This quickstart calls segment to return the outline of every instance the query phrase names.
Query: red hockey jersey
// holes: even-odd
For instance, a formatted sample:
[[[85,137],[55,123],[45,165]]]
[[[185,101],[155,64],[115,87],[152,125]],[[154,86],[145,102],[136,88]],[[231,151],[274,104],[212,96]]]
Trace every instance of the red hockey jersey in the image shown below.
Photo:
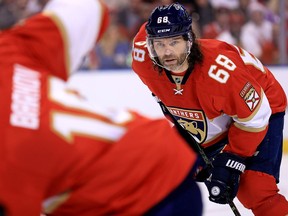
[[[270,71],[256,58],[246,51],[238,47],[219,41],[211,39],[198,39],[204,58],[203,63],[196,65],[193,71],[186,71],[191,75],[179,76],[173,75],[168,72],[159,74],[150,58],[146,46],[146,40],[145,23],[134,39],[133,56],[132,68],[138,75],[143,82],[165,105],[174,118],[188,130],[193,135],[195,139],[205,147],[212,145],[228,134],[229,143],[224,149],[243,156],[249,156],[253,155],[257,147],[264,137],[271,112],[274,113],[284,111],[287,105],[287,101],[285,93]]]
[[[140,215],[169,194],[186,176],[196,160],[196,156],[177,133],[171,129],[166,119],[151,120],[132,112],[103,109],[82,99],[67,89],[64,81],[80,62],[83,54],[89,50],[101,32],[103,15],[100,2],[94,0],[51,0],[44,13],[36,16],[11,29],[0,33],[0,93],[2,102],[0,108],[0,204],[5,207],[9,216],[39,216],[42,210],[49,215],[69,216],[119,215]]]

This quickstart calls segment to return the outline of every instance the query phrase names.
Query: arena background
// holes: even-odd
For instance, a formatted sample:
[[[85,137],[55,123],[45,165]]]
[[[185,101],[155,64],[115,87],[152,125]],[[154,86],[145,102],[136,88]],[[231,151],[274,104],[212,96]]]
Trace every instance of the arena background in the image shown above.
[[[95,103],[108,108],[126,108],[136,110],[141,113],[149,116],[153,118],[163,117],[162,113],[158,105],[149,93],[147,87],[143,85],[137,76],[130,70],[106,70],[104,71],[84,71],[74,74],[69,81],[69,86],[76,89],[86,97],[95,102]],[[208,200],[208,194],[207,190],[203,184],[199,184],[202,192],[202,198],[204,205],[204,212],[203,216],[229,216],[234,215],[228,205],[220,205],[213,203]],[[286,197],[288,200],[288,118],[288,114],[285,117],[284,140],[285,138],[284,147],[284,154],[281,168],[280,181],[278,186],[280,190]],[[288,66],[283,67],[269,67],[279,82],[280,82],[288,97]],[[242,206],[236,197],[235,203],[242,216],[252,216],[253,214]],[[288,111],[286,108],[286,114]]]

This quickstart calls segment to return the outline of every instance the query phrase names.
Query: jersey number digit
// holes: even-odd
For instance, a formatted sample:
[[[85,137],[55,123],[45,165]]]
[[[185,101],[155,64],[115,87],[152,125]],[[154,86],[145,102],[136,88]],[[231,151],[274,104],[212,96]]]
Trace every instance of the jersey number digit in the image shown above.
[[[69,110],[58,111],[52,111],[50,119],[51,119],[51,127],[52,131],[69,143],[73,143],[75,135],[79,136],[105,140],[109,141],[113,141],[118,139],[124,134],[125,128],[118,125],[129,120],[130,116],[128,115],[119,121],[114,121],[113,116],[116,120],[117,114],[110,116],[106,110],[97,110],[93,107],[86,103],[80,100],[76,95],[69,92],[65,90],[65,86],[62,81],[55,78],[50,78],[50,98],[52,101],[65,107],[75,109],[85,113],[93,113],[100,117],[90,117],[89,115],[81,114],[74,113],[73,111],[69,112]]]
[[[211,65],[211,66],[208,72],[209,76],[215,80],[221,83],[226,83],[230,76],[230,75],[227,71],[222,69],[218,69],[218,66],[216,65]],[[217,64],[222,66],[229,71],[233,71],[236,69],[236,65],[234,64],[232,60],[231,60],[227,57],[225,55],[219,54],[215,60]]]

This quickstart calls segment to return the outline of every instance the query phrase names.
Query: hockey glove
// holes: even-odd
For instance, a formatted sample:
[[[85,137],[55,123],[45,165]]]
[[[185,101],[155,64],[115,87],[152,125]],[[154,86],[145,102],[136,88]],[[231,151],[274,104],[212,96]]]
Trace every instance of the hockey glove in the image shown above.
[[[240,178],[240,174],[244,172],[246,166],[245,165],[244,159],[236,155],[229,153],[221,153],[215,157],[216,158],[212,161],[213,167],[211,173],[208,179],[204,182],[208,189],[209,193],[209,200],[216,203],[222,204],[226,204],[233,200],[237,193],[239,185]]]
[[[194,177],[195,181],[200,182],[205,182],[210,175],[211,173],[211,167],[207,167],[203,168],[204,167],[198,167],[197,169]]]

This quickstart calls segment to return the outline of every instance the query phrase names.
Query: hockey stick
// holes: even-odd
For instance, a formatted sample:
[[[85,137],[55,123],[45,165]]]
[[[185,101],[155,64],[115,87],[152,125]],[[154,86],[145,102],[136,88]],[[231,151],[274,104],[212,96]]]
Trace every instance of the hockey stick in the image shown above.
[[[213,168],[213,164],[212,163],[205,153],[203,149],[198,142],[194,139],[192,134],[180,125],[171,113],[167,110],[166,106],[162,103],[162,101],[158,99],[158,97],[153,94],[152,94],[154,98],[156,98],[157,101],[161,108],[164,115],[168,115],[173,122],[177,130],[182,136],[192,149],[198,153],[199,153],[202,158],[207,166],[208,167]],[[227,196],[227,202],[229,205],[235,216],[241,216],[240,212],[239,211],[233,201]]]

